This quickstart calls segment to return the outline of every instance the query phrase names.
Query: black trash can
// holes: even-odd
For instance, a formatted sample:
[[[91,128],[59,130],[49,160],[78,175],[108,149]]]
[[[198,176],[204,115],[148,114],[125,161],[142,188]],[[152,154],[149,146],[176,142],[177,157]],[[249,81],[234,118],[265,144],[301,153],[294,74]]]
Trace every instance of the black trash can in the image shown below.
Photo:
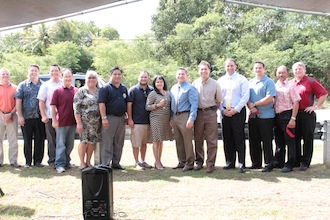
[[[106,166],[99,165],[99,166],[85,168],[82,172],[82,188],[83,210],[83,216],[85,220],[106,220],[113,219],[113,185],[112,170],[110,167]]]

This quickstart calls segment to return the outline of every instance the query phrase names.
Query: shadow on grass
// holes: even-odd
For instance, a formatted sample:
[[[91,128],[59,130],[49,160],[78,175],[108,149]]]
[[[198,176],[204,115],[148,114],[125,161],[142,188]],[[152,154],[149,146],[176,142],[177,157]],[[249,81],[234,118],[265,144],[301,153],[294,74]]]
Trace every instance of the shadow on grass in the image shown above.
[[[275,183],[283,181],[283,178],[297,179],[303,181],[310,181],[313,179],[330,179],[330,173],[323,164],[315,164],[310,167],[307,171],[300,171],[296,167],[291,173],[283,173],[278,169],[274,169],[272,172],[266,173],[261,172],[261,170],[246,170],[246,173],[242,174],[238,172],[238,169],[224,170],[220,167],[216,167],[216,170],[210,174],[205,172],[205,169],[198,171],[191,171],[183,173],[181,170],[174,170],[170,168],[165,168],[163,171],[155,170],[154,169],[141,171],[134,170],[134,167],[127,167],[127,170],[123,171],[113,170],[113,177],[114,181],[133,181],[147,182],[155,180],[162,180],[172,182],[180,182],[180,178],[188,177],[193,178],[209,178],[222,180],[245,181],[250,181],[253,179],[259,179],[268,182],[273,182]]]
[[[259,179],[268,182],[282,182],[282,178],[297,179],[303,181],[310,181],[313,179],[330,179],[330,171],[322,164],[314,164],[306,171],[299,171],[299,168],[295,168],[292,172],[287,173],[283,173],[278,169],[274,169],[272,172],[266,173],[261,172],[261,170],[246,170],[246,173],[238,173],[238,169],[225,170],[221,167],[216,167],[216,170],[210,174],[205,172],[205,168],[199,171],[191,171],[183,173],[180,169],[175,170],[168,167],[161,171],[159,170],[151,169],[140,171],[135,170],[133,166],[127,166],[125,171],[113,170],[113,177],[114,181],[133,181],[147,182],[155,180],[160,180],[172,182],[180,182],[180,178],[188,177],[193,178],[209,178],[222,180],[245,181],[250,181],[253,179]],[[81,171],[77,168],[68,169],[66,172],[59,174],[54,170],[49,169],[48,167],[40,168],[22,168],[14,169],[8,165],[8,168],[4,167],[2,169],[18,175],[23,178],[28,177],[35,177],[45,179],[49,179],[60,176],[72,176],[81,179]]]
[[[29,177],[34,177],[44,179],[50,179],[59,176],[74,176],[79,179],[81,178],[81,171],[77,168],[73,168],[67,169],[65,173],[58,174],[55,169],[51,169],[47,166],[41,168],[37,167],[24,168],[24,167],[17,168],[13,168],[10,166],[2,166],[1,171],[9,172],[13,174],[18,175],[22,178]]]
[[[13,205],[7,205],[5,206],[0,204],[0,210],[1,216],[17,217],[17,218],[21,217],[25,217],[29,218],[34,215],[35,211],[35,209],[33,209],[25,207]]]

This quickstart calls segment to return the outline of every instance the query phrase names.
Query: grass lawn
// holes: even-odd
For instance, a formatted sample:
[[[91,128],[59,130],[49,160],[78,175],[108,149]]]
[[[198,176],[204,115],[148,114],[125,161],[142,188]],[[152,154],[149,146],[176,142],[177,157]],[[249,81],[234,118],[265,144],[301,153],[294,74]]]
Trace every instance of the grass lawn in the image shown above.
[[[323,165],[323,141],[315,141],[314,155],[311,168],[304,172],[295,169],[292,173],[283,174],[277,169],[269,173],[263,173],[259,170],[248,171],[244,174],[239,174],[237,170],[223,170],[224,160],[222,141],[219,141],[219,146],[216,171],[208,175],[204,170],[185,173],[170,168],[177,164],[176,150],[173,142],[164,143],[163,162],[166,169],[162,171],[156,170],[135,171],[133,165],[133,157],[130,142],[126,141],[121,164],[127,167],[126,171],[113,171],[114,205],[114,219],[314,219],[330,219],[330,170]],[[55,219],[83,219],[82,208],[81,173],[78,168],[69,170],[61,174],[57,174],[55,170],[51,170],[46,166],[42,168],[22,168],[14,169],[8,165],[7,143],[5,147],[5,165],[0,170],[0,186],[5,194],[0,200],[0,220],[38,219],[42,220]],[[151,145],[149,145],[147,155],[147,162],[151,164],[154,162]],[[78,165],[77,144],[72,153],[72,162]],[[25,163],[22,146],[20,143],[19,162],[22,166]],[[247,150],[247,166],[250,165],[249,154]],[[45,153],[45,165],[48,158]]]

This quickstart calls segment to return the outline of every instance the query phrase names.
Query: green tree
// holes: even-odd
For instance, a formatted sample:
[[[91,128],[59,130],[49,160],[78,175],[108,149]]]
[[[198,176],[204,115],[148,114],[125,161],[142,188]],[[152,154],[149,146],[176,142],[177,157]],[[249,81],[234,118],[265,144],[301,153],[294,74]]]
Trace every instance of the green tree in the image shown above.
[[[39,25],[34,29],[31,27],[29,27],[24,30],[25,36],[25,50],[29,53],[37,55],[42,56],[46,54],[46,51],[50,44],[51,44],[48,31],[48,27],[43,23]]]
[[[100,32],[100,37],[105,38],[111,40],[119,39],[120,35],[119,35],[118,31],[110,26],[105,26],[107,27],[102,28]]]
[[[157,14],[152,17],[152,29],[155,33],[156,39],[161,40],[165,39],[169,35],[175,34],[175,26],[179,23],[192,24],[196,18],[200,17],[207,13],[208,9],[214,5],[214,0],[179,0],[174,3],[170,0],[160,0],[160,4],[157,10]]]
[[[56,44],[52,44],[48,49],[48,54],[54,57],[56,63],[63,67],[70,68],[71,68],[74,73],[79,72],[81,68],[79,64],[80,57],[81,55],[81,51],[79,47],[75,43],[68,41],[64,42],[60,42]]]

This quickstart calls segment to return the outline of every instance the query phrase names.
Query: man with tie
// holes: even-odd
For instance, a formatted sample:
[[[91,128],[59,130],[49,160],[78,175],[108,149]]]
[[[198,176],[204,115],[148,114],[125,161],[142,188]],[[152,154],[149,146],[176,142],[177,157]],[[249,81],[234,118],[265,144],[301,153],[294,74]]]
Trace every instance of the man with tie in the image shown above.
[[[236,72],[236,63],[234,59],[228,58],[225,62],[224,66],[225,68],[226,74],[219,79],[218,82],[221,87],[222,94],[224,98],[221,103],[220,108],[222,116],[222,127],[223,135],[224,149],[226,164],[223,169],[227,170],[235,168],[236,158],[236,151],[238,155],[239,173],[245,173],[245,156],[246,152],[245,135],[244,129],[245,127],[246,114],[246,110],[245,106],[248,101],[250,96],[249,85],[248,80],[243,76]]]
[[[222,97],[220,85],[214,79],[210,78],[210,74],[211,70],[210,65],[207,61],[201,61],[198,66],[198,70],[200,77],[191,84],[197,89],[198,93],[198,108],[197,117],[194,126],[194,135],[196,163],[194,170],[200,170],[203,168],[204,158],[204,138],[205,138],[207,145],[206,173],[212,173],[214,170],[217,153],[218,141],[218,136],[217,109],[219,108]]]
[[[178,83],[174,85],[171,89],[171,109],[173,113],[172,124],[174,131],[178,159],[180,163],[173,169],[177,169],[181,168],[183,172],[189,171],[193,169],[194,163],[194,156],[192,138],[193,140],[193,125],[196,118],[197,113],[198,99],[198,95],[197,91],[191,84],[187,82],[188,77],[188,73],[186,69],[182,67],[179,67],[176,73],[176,78]]]

